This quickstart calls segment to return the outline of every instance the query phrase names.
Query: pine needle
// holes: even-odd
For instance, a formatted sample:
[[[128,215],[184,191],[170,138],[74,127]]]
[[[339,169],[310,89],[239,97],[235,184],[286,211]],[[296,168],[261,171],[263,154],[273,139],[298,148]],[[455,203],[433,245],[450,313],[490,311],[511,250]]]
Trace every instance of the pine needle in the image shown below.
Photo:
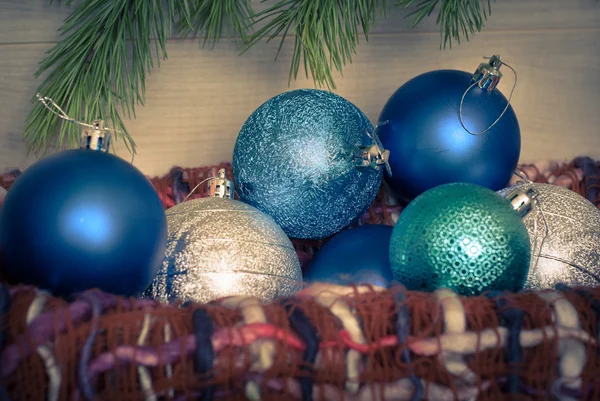
[[[189,14],[191,20],[185,24],[183,20],[178,23],[179,27],[179,33],[184,36],[190,35],[204,37],[201,41],[202,45],[210,44],[213,48],[217,41],[221,38],[224,32],[230,37],[240,36],[244,39],[246,30],[252,20],[253,12],[250,4],[250,0],[195,0],[190,6]]]
[[[179,34],[200,36],[201,43],[214,45],[226,31],[242,37],[246,52],[260,41],[280,38],[277,58],[288,35],[294,36],[294,43],[288,84],[297,78],[301,65],[307,77],[311,76],[317,86],[336,87],[333,77],[335,71],[342,73],[344,67],[351,62],[362,35],[367,40],[378,16],[385,18],[392,5],[403,8],[416,6],[409,15],[412,28],[439,9],[436,22],[440,27],[441,47],[451,46],[454,39],[458,44],[463,37],[467,40],[476,32],[480,31],[491,10],[491,0],[396,0],[393,5],[391,0],[276,0],[275,4],[257,14],[252,13],[249,0],[86,0],[68,17],[61,29],[62,40],[47,52],[35,76],[47,75],[36,92],[53,99],[71,118],[88,123],[99,118],[121,133],[114,139],[122,139],[131,153],[135,154],[135,143],[120,116],[135,117],[135,106],[145,104],[145,79],[155,65],[167,58],[166,46],[173,24],[178,24]],[[30,152],[40,155],[52,148],[76,147],[79,143],[80,130],[77,125],[63,122],[36,100],[27,120],[23,136]],[[265,25],[248,36],[246,30],[264,21]],[[64,0],[68,6],[73,0]]]
[[[73,119],[87,123],[100,118],[120,133],[114,139],[123,141],[130,153],[135,154],[135,144],[120,115],[135,119],[135,106],[145,104],[145,88],[146,76],[167,57],[166,43],[172,32],[173,23],[177,23],[181,32],[203,33],[205,42],[218,40],[223,30],[223,20],[234,29],[242,31],[247,25],[244,20],[250,15],[248,0],[170,0],[166,2],[159,0],[84,0],[66,20],[61,29],[61,41],[47,52],[35,76],[47,75],[37,90],[40,94],[51,98]],[[77,125],[62,121],[34,98],[34,105],[27,119],[23,136],[29,151],[42,156],[52,148],[69,148],[79,146],[80,129]],[[72,0],[65,0],[65,5],[69,5]]]
[[[491,4],[492,0],[397,0],[395,5],[399,7],[406,8],[416,5],[415,10],[409,13],[410,23],[411,28],[417,26],[425,17],[429,17],[436,9],[439,4],[439,10],[436,22],[439,26],[441,39],[440,48],[451,47],[453,39],[459,44],[462,37],[467,41],[477,32],[481,31],[487,18],[491,13]]]
[[[284,42],[289,34],[295,38],[288,84],[297,77],[302,64],[308,79],[309,72],[316,86],[336,87],[333,77],[334,70],[341,74],[343,68],[347,63],[351,63],[362,33],[367,41],[370,29],[374,26],[378,9],[383,19],[388,14],[392,1],[380,0],[280,0],[264,11],[256,14],[254,24],[265,21],[265,25],[258,29],[247,38],[245,52],[262,40],[270,41],[280,37],[280,43],[275,59],[279,56]],[[436,21],[439,26],[442,38],[440,47],[451,46],[453,39],[460,43],[461,36],[467,40],[476,32],[481,31],[484,22],[491,11],[491,0],[396,0],[394,5],[401,8],[406,8],[416,4],[416,9],[409,14],[411,29],[419,24],[425,17],[429,17],[441,3]],[[487,9],[480,5],[480,1],[487,2]]]
[[[391,2],[386,0],[280,0],[274,5],[255,15],[254,24],[265,20],[269,21],[265,25],[247,37],[245,52],[265,38],[268,42],[282,35],[276,57],[278,58],[287,35],[291,33],[294,37],[294,46],[288,83],[297,78],[301,63],[308,79],[309,73],[317,85],[335,89],[333,71],[341,73],[344,66],[352,61],[352,56],[356,54],[356,50],[360,37],[359,28],[367,39],[378,12],[385,18]]]

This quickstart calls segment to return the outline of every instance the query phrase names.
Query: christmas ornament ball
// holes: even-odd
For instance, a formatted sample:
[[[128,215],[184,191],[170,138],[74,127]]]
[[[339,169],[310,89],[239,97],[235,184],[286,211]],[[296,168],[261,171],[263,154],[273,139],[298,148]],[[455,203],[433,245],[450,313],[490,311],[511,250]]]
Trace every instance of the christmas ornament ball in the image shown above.
[[[272,218],[253,207],[232,199],[210,197],[186,201],[167,210],[168,232],[167,248],[163,265],[145,295],[161,302],[190,301],[205,303],[221,297],[236,295],[254,296],[266,300],[271,300],[277,297],[291,295],[302,287],[302,275],[298,258],[290,240]]]
[[[109,153],[88,149],[76,149],[56,153],[42,159],[25,170],[17,179],[9,191],[0,211],[0,243],[5,273],[11,281],[34,285],[58,295],[63,296],[93,288],[120,295],[133,296],[143,292],[151,282],[161,263],[164,253],[167,231],[164,209],[156,191],[147,178],[129,162]]]
[[[425,192],[410,203],[401,214],[394,228],[390,243],[390,262],[395,279],[411,290],[432,291],[441,288],[447,288],[466,296],[478,295],[487,290],[500,290],[517,291],[521,289],[527,276],[531,252],[528,234],[519,214],[508,201],[489,189],[470,183],[453,183],[439,186]]]
[[[360,284],[371,284],[386,288],[393,279],[389,259],[389,247],[393,226],[373,224],[365,225],[349,229],[337,234],[323,245],[317,252],[307,267],[304,273],[304,281],[319,282],[328,282],[340,285]]]
[[[373,128],[367,117],[354,105],[336,94],[320,90],[305,89],[286,92],[272,98],[255,110],[242,127],[236,142],[233,155],[233,169],[237,192],[241,200],[270,215],[291,238],[320,239],[336,233],[348,226],[366,211],[375,198],[382,180],[382,173],[379,169],[357,167],[357,152],[374,143],[369,134]]]
[[[462,127],[459,116],[461,98],[472,83],[473,74],[455,70],[436,70],[417,76],[400,87],[388,100],[379,116],[377,132],[384,147],[390,151],[389,164],[394,175],[385,177],[386,182],[399,197],[410,200],[429,189],[439,185],[455,182],[465,182],[480,185],[495,191],[504,188],[508,183],[519,159],[521,146],[520,129],[513,107],[509,105],[505,113],[490,130],[480,135],[473,135]],[[509,102],[498,89],[483,90],[476,85],[465,96],[463,106],[463,122],[472,133],[479,133],[493,124],[500,116]]]
[[[583,197],[570,189],[555,185],[538,183],[524,183],[497,192],[501,195],[507,196],[516,189],[526,192],[532,188],[537,194],[537,198],[531,204],[531,210],[523,219],[529,234],[532,251],[531,265],[524,289],[533,290],[553,289],[559,283],[574,287],[578,286],[595,287],[600,285],[600,209]]]

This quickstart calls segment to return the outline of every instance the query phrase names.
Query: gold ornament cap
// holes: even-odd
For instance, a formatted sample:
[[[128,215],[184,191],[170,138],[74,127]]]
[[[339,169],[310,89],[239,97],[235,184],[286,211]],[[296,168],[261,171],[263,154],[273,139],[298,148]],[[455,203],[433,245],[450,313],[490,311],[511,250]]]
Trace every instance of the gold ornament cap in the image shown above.
[[[106,152],[110,149],[111,137],[110,133],[105,129],[104,122],[103,120],[97,120],[92,123],[92,127],[85,127],[82,132],[81,139],[80,147],[84,149],[89,149],[99,151]]]
[[[505,199],[507,199],[512,205],[515,210],[524,218],[533,208],[533,203],[540,193],[532,187],[526,188],[515,187],[505,195]]]
[[[226,176],[225,169],[220,169],[218,172],[216,177],[211,178],[208,182],[208,197],[219,198],[234,199],[234,186],[233,182],[227,179]]]
[[[478,82],[479,88],[489,91],[493,91],[496,87],[500,81],[503,75],[500,71],[500,67],[502,66],[501,55],[495,55],[490,57],[488,62],[481,63],[474,73],[472,78],[472,82]]]

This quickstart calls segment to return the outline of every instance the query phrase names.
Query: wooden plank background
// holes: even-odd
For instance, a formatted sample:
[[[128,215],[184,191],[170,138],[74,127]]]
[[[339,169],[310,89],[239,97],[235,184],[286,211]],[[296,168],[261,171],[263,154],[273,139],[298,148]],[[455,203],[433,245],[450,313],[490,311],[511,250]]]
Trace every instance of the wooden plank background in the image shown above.
[[[420,73],[439,68],[453,68],[473,71],[483,57],[498,53],[517,70],[520,79],[512,102],[522,129],[522,162],[543,159],[567,160],[583,154],[600,160],[600,2],[595,0],[500,0],[492,7],[492,14],[484,31],[468,42],[444,51],[439,49],[439,32],[433,17],[412,31],[407,30],[404,12],[396,10],[386,19],[379,22],[368,43],[361,43],[354,61],[337,80],[337,93],[356,104],[374,121],[388,98],[400,85]],[[238,131],[251,112],[269,98],[288,89],[313,87],[312,80],[300,79],[288,87],[287,82],[292,46],[285,46],[277,62],[273,62],[278,43],[262,43],[240,57],[235,39],[222,39],[214,49],[202,49],[195,40],[172,36],[168,45],[169,60],[153,71],[147,82],[147,106],[137,110],[137,119],[126,123],[139,147],[134,164],[148,175],[163,175],[173,166],[194,167],[229,160]],[[40,82],[32,77],[44,55],[59,39],[58,29],[72,10],[55,2],[51,6],[49,0],[0,0],[0,171],[12,168],[25,168],[36,159],[28,155],[21,137],[25,119],[31,107],[31,100]],[[512,77],[507,69],[500,88],[507,95],[512,84]],[[118,148],[118,155],[130,159],[125,149]],[[266,7],[256,0],[252,3],[257,9]]]

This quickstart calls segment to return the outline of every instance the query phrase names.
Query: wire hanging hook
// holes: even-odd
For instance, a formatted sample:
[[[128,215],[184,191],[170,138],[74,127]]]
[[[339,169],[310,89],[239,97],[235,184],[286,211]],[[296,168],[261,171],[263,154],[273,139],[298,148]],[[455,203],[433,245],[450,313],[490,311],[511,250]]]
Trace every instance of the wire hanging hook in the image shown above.
[[[526,183],[528,184],[533,183],[523,171],[517,168],[512,174],[522,179],[523,180],[522,183]],[[519,183],[518,181],[517,183]]]
[[[200,186],[206,182],[211,181],[211,184],[213,183],[217,186],[225,186],[232,189],[231,193],[227,190],[219,192],[215,186],[211,192],[209,197],[224,197],[229,199],[233,199],[236,192],[235,191],[233,181],[227,179],[225,169],[221,168],[216,175],[207,178],[198,183],[195,187],[191,189],[187,196],[182,200],[182,203],[188,200]],[[209,190],[211,185],[209,185]]]
[[[64,120],[81,126],[94,129],[99,129],[96,125],[89,124],[76,120],[68,115],[55,101],[49,97],[43,97],[40,93],[36,93],[36,98],[51,112],[56,115],[60,118]],[[108,132],[118,133],[122,133],[122,131],[105,127],[103,127],[102,130]],[[132,158],[130,164],[133,164],[135,157],[135,153],[133,153]]]
[[[36,96],[39,101],[50,111],[57,116],[62,119],[76,124],[84,127],[97,129],[98,128],[94,125],[78,121],[71,117],[67,115],[65,111],[49,97],[44,97],[37,93]],[[121,131],[105,127],[102,129],[105,131],[117,133],[123,133]]]
[[[504,115],[510,106],[512,97],[515,89],[517,85],[517,73],[515,69],[506,63],[500,60],[499,56],[495,56],[493,57],[484,57],[484,59],[494,60],[498,64],[498,68],[502,65],[504,65],[512,71],[514,75],[514,83],[509,96],[508,102],[506,106],[498,118],[488,127],[482,131],[477,133],[470,131],[466,126],[464,122],[463,115],[463,106],[465,98],[468,93],[474,86],[482,84],[484,80],[488,79],[488,77],[484,75],[469,86],[463,94],[460,102],[459,111],[459,119],[462,127],[470,134],[476,136],[480,136],[487,132],[495,126],[500,120]]]

